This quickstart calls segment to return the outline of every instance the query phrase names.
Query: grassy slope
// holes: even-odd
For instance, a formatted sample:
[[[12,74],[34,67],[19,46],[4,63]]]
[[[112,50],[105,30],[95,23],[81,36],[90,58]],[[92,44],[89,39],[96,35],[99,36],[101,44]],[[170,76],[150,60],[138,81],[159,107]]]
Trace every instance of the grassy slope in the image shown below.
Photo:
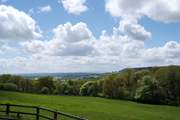
[[[32,105],[36,105],[43,106],[56,109],[60,111],[66,112],[85,117],[89,119],[90,120],[179,120],[180,116],[180,107],[161,106],[149,105],[140,104],[132,102],[115,100],[111,100],[100,98],[88,97],[84,97],[62,96],[51,96],[41,95],[29,94],[13,92],[8,92],[0,91],[0,103],[12,103],[19,104]]]

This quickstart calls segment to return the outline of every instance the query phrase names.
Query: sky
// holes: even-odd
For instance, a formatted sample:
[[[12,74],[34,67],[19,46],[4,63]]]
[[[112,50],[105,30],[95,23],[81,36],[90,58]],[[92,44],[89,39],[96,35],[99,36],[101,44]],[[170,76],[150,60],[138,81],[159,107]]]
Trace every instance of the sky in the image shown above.
[[[180,65],[180,42],[179,38],[180,28],[180,0],[132,0],[66,0],[0,0],[0,73],[42,73],[65,72],[105,72],[118,71],[124,68],[131,67],[159,66],[168,65]]]

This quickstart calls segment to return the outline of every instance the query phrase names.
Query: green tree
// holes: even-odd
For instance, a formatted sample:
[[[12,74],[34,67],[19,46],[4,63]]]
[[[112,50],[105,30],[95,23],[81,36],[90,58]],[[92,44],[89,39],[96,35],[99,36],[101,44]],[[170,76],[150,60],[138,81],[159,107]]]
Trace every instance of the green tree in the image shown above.
[[[103,92],[106,97],[111,98],[117,98],[124,99],[128,98],[128,94],[127,96],[128,93],[127,88],[128,82],[126,78],[127,77],[119,76],[118,76],[114,74],[111,75],[105,78],[105,80],[103,86]]]
[[[165,97],[164,101],[168,104],[170,104],[175,105],[180,104],[180,68],[175,66],[171,66],[164,68],[160,68],[160,69],[156,71],[155,76],[159,83],[159,86],[162,88],[165,95]]]
[[[39,91],[41,91],[41,90],[43,87],[47,87],[48,88],[50,93],[54,93],[53,92],[55,88],[53,80],[53,77],[48,76],[46,77],[42,77],[38,78],[37,82],[38,81],[37,83],[36,83]]]
[[[151,103],[156,104],[163,103],[163,101],[162,101],[164,97],[163,93],[162,92],[157,83],[156,79],[150,76],[144,76],[141,81],[140,79],[138,82],[138,87],[136,91],[135,99],[140,102],[147,103]]]
[[[85,96],[97,96],[98,94],[98,86],[96,81],[88,81],[82,85],[80,89],[80,95]]]

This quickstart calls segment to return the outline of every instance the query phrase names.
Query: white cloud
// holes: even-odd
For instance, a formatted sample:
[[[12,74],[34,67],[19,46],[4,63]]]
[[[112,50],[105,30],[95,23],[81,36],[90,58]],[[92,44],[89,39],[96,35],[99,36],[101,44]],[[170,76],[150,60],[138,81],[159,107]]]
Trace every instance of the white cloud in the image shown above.
[[[151,37],[151,33],[145,30],[145,28],[137,23],[137,21],[133,21],[129,20],[125,19],[127,20],[121,20],[120,23],[120,29],[123,33],[129,37],[131,38],[129,39],[139,40],[143,41],[149,39]]]
[[[34,40],[30,42],[24,42],[20,44],[25,48],[25,49],[27,52],[34,53],[40,52],[44,50],[45,50],[46,44],[47,43],[40,40]]]
[[[63,25],[59,25],[58,27],[53,30],[53,31],[55,35],[55,39],[57,39],[64,42],[79,42],[81,41],[90,39],[92,37],[92,33],[91,32],[85,23],[81,22],[78,23],[74,25],[70,24],[72,23],[67,23]]]
[[[42,52],[45,54],[47,54],[57,56],[84,56],[92,54],[93,50],[91,39],[93,39],[93,36],[91,32],[85,23],[84,23],[81,22],[74,25],[73,25],[70,23],[65,23],[67,24],[57,26],[53,31],[54,33],[54,37],[49,41],[36,41],[28,42],[24,43],[25,48],[29,51],[33,53],[36,52]]]
[[[72,23],[67,23],[63,25],[60,25],[53,30],[54,32],[54,38],[49,41],[36,41],[28,42],[24,44],[27,51],[34,53],[55,56],[82,56],[86,57],[91,56],[102,56],[100,57],[107,56],[115,56],[118,58],[128,59],[128,58],[132,59],[136,59],[136,57],[140,57],[140,52],[144,47],[144,40],[140,39],[141,40],[133,39],[133,37],[128,37],[125,32],[122,31],[122,29],[118,29],[121,27],[115,28],[114,27],[113,34],[109,35],[104,31],[102,34],[99,39],[94,38],[94,37],[89,29],[85,23],[80,22],[74,25],[70,24]],[[122,35],[123,32],[125,35]]]
[[[143,54],[144,59],[150,62],[154,62],[158,61],[162,63],[168,62],[172,60],[180,60],[180,43],[178,43],[174,41],[171,41],[167,42],[164,46],[155,48],[150,48],[145,50]]]
[[[137,17],[135,18],[139,17],[140,14],[141,16],[141,11],[143,4],[144,6],[147,1],[143,0],[106,0],[106,6],[105,4],[106,10],[107,11],[112,15],[118,17],[126,18],[129,17]]]
[[[160,7],[158,3],[164,3],[163,0],[158,0],[158,2],[153,3],[141,0],[123,0],[107,0],[106,9],[114,16],[123,18],[119,21],[119,26],[113,28],[112,34],[108,34],[104,29],[99,37],[95,38],[86,23],[80,22],[76,24],[73,24],[69,22],[58,26],[52,30],[54,36],[49,40],[41,40],[37,38],[41,35],[37,28],[36,22],[29,16],[23,12],[19,11],[14,8],[6,6],[0,6],[0,20],[2,21],[0,24],[0,36],[1,42],[7,42],[5,40],[18,40],[22,42],[17,54],[11,56],[6,58],[0,57],[0,72],[49,72],[101,72],[117,70],[126,67],[137,67],[155,65],[159,65],[180,64],[180,43],[171,40],[161,47],[145,48],[145,41],[152,37],[151,32],[148,31],[138,22],[141,17],[145,15],[154,20],[165,22],[174,22],[179,21],[179,17],[175,14],[179,8],[171,8],[171,5],[178,1],[173,0],[172,3],[168,3],[168,8],[170,5],[170,9],[166,10],[167,14],[163,16],[166,4],[162,4],[161,10],[157,12],[157,8],[153,8],[156,6]],[[0,54],[4,55],[16,50],[10,48],[8,43],[0,46]],[[26,54],[22,49],[26,49]],[[171,13],[172,10],[176,12]]]
[[[86,70],[92,65],[97,66],[99,65],[100,68],[109,66],[110,69],[118,69],[114,66],[129,67],[136,67],[142,65],[142,66],[153,65],[157,65],[176,64],[178,63],[178,59],[180,59],[180,44],[176,42],[172,41],[168,42],[164,46],[156,48],[145,48],[144,42],[151,36],[151,33],[146,31],[143,27],[136,22],[131,22],[122,20],[117,28],[113,28],[113,32],[110,36],[105,32],[107,31],[103,31],[101,36],[98,39],[94,37],[89,29],[86,24],[81,22],[74,25],[70,23],[65,23],[67,24],[57,26],[53,31],[54,35],[53,39],[46,41],[33,41],[26,44],[26,49],[35,55],[50,56],[55,58],[62,57],[67,58],[72,64],[77,64],[85,66]],[[76,57],[78,58],[78,62],[77,61]],[[77,63],[74,63],[75,60]],[[66,65],[69,66],[69,64]]]
[[[107,11],[112,15],[118,17],[133,19],[137,19],[143,16],[146,16],[154,20],[163,22],[167,23],[172,22],[176,22],[180,21],[180,1],[178,0],[170,0],[172,1],[166,0],[132,0],[106,0],[106,11]]]
[[[39,7],[40,12],[46,13],[52,11],[52,9],[50,5],[46,5],[46,6]]]
[[[118,70],[125,67],[138,67],[156,65],[180,64],[180,52],[179,48],[180,44],[176,42],[173,41],[169,42],[163,46],[158,48],[152,48],[146,49],[142,41],[139,41],[123,42],[119,44],[120,40],[116,41],[116,42],[111,39],[111,40],[107,41],[100,41],[107,47],[103,47],[102,48],[100,44],[98,44],[103,52],[104,49],[104,51],[111,50],[111,52],[115,52],[114,55],[112,54],[103,54],[91,56],[86,55],[82,56],[76,56],[76,54],[72,56],[66,56],[60,55],[50,56],[47,54],[38,53],[28,57],[17,57],[9,59],[0,59],[0,71],[7,72],[15,73],[20,72],[104,72]],[[112,40],[114,43],[112,46],[110,42]],[[111,49],[115,49],[119,51],[114,51]],[[120,54],[115,54],[115,53],[119,53]],[[117,47],[121,47],[120,49]]]
[[[35,20],[30,17],[30,16],[25,13],[14,8],[10,6],[0,5],[0,29],[0,39],[1,41],[8,40],[12,42],[23,41],[32,40],[41,37],[41,34],[39,29],[37,25]]]
[[[88,10],[88,7],[86,5],[86,0],[59,0],[59,3],[63,3],[62,4],[64,8],[67,12],[72,14],[77,15],[82,14],[80,13],[84,12]]]
[[[67,23],[63,25],[60,25],[53,30],[54,34],[54,38],[48,43],[49,49],[47,52],[49,52],[49,54],[60,56],[85,56],[92,53],[93,52],[93,48],[91,45],[91,40],[93,37],[92,33],[91,32],[85,23],[80,22],[72,26],[72,24],[71,23]]]
[[[166,23],[175,22],[179,22],[180,20],[180,6],[179,8],[180,4],[180,1],[178,0],[170,0],[172,1],[166,0],[152,0],[149,4],[148,6],[144,6],[144,11],[143,9],[144,14],[148,16],[150,18],[157,21],[161,21]]]

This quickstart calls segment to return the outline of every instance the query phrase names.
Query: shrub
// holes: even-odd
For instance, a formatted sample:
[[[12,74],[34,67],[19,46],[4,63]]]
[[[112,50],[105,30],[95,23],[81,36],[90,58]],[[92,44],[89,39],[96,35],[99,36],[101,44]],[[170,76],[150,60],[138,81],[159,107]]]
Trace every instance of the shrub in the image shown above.
[[[3,88],[3,84],[1,82],[0,84],[0,90],[4,89]]]
[[[4,87],[1,89],[5,90],[12,91],[17,91],[17,85],[13,83],[4,83],[2,87]]]
[[[43,87],[40,92],[40,93],[45,94],[49,94],[50,92],[49,88],[47,87]]]

